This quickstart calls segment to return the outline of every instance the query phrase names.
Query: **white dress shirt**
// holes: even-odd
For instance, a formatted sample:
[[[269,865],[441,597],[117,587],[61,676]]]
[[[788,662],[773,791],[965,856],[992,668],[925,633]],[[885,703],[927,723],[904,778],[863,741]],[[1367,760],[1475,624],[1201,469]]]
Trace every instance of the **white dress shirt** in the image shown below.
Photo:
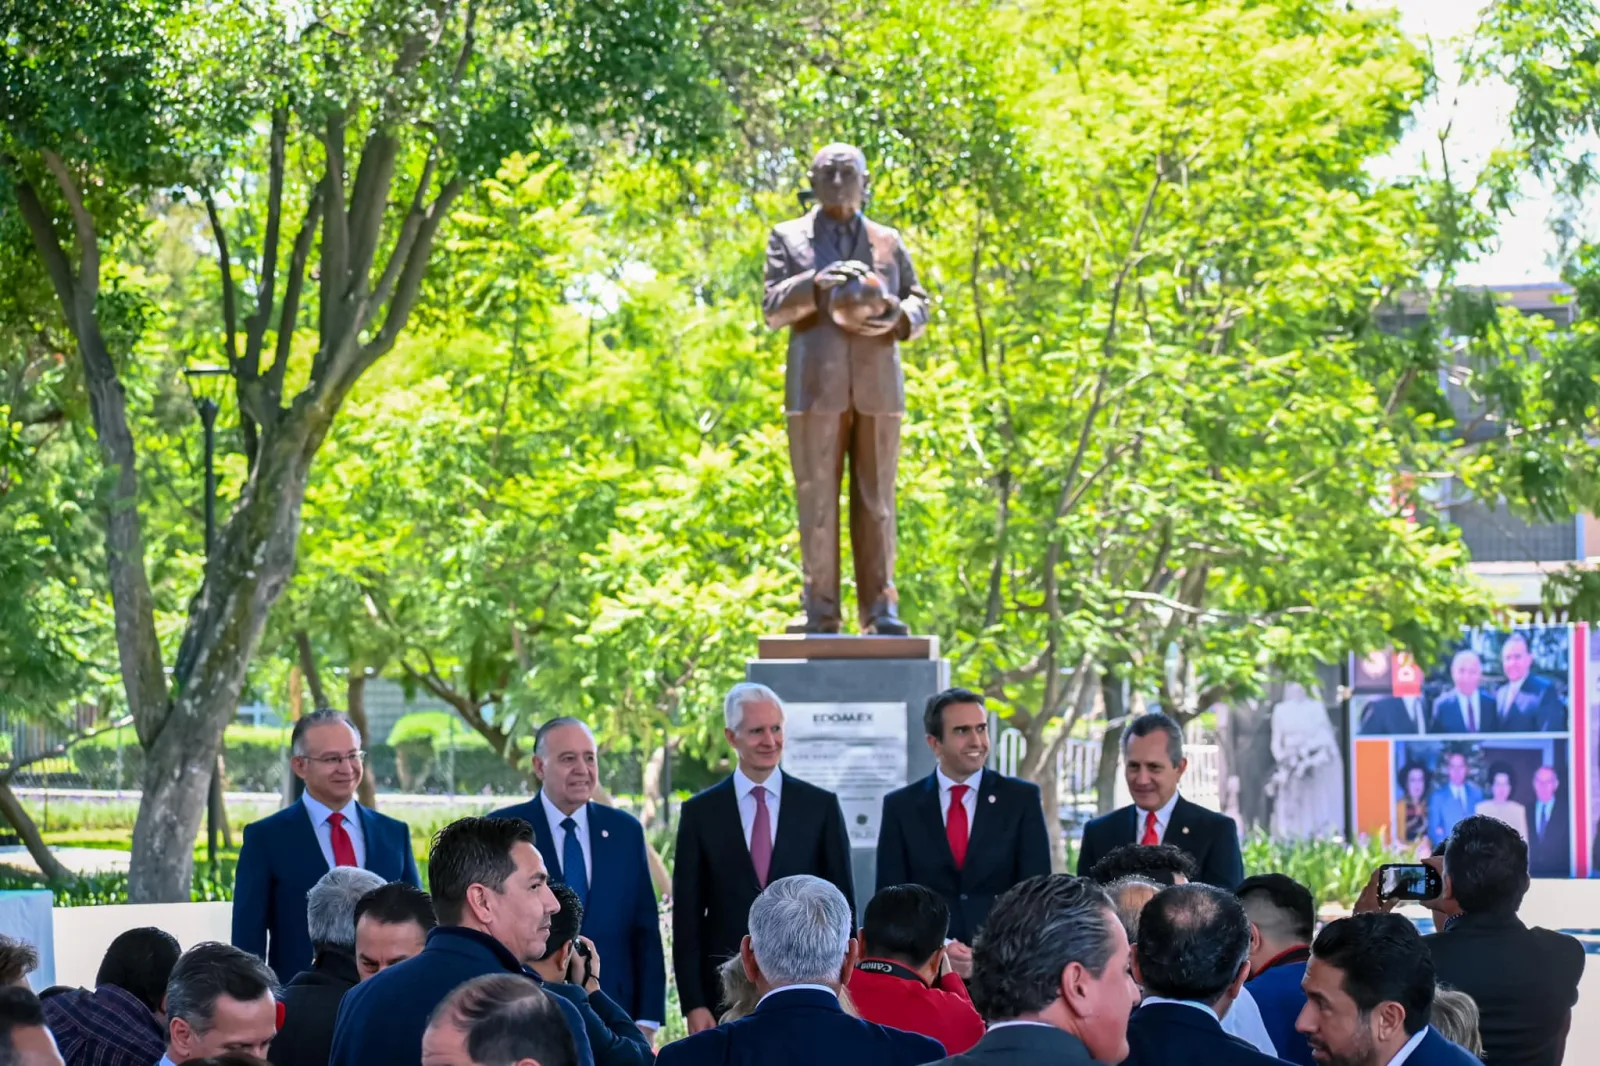
[[[958,785],[969,785],[967,793],[962,797],[962,804],[966,811],[969,833],[974,823],[979,789],[981,785],[983,769],[981,768],[966,779],[958,781],[947,776],[942,769],[936,769],[936,778],[940,789],[941,807],[944,823],[948,826],[953,797],[952,788]]]
[[[753,791],[758,785],[746,776],[740,768],[735,768],[733,778],[744,839],[748,848],[750,843],[757,806]],[[766,790],[765,802],[768,809],[772,841],[774,845],[777,834],[783,775],[781,770],[775,770],[762,785]]]
[[[330,807],[315,799],[308,790],[302,796],[302,802],[309,815],[321,850],[330,870],[335,867],[329,816],[335,812]],[[352,798],[338,813],[344,817],[343,826],[351,840],[358,867],[365,868],[366,858],[364,831],[359,813],[359,806]]]
[[[1059,1028],[1048,1023],[1031,1020],[1008,1020],[988,1025],[986,1031],[991,1032],[1000,1029],[1011,1027],[1033,1026],[1047,1028]]]
[[[1172,796],[1165,805],[1156,811],[1156,832],[1158,839],[1158,843],[1163,843],[1172,814],[1180,794],[1175,790]],[[1143,839],[1149,813],[1135,806],[1136,824],[1133,842],[1138,843]]]
[[[1413,1036],[1401,1048],[1389,1062],[1386,1066],[1402,1066],[1411,1056],[1424,1039],[1431,1028],[1426,1025]]]
[[[583,854],[585,866],[585,883],[592,886],[594,882],[591,840],[588,818],[588,804],[583,804],[570,816],[575,823],[575,832]],[[555,858],[558,863],[563,862],[565,854],[564,848],[567,832],[560,823],[569,816],[563,813],[552,803],[541,789],[539,795],[550,829]]]
[[[804,990],[825,992],[838,998],[838,990],[825,985],[801,983],[774,988],[761,996],[757,1003],[757,1007],[771,997],[786,992]]]

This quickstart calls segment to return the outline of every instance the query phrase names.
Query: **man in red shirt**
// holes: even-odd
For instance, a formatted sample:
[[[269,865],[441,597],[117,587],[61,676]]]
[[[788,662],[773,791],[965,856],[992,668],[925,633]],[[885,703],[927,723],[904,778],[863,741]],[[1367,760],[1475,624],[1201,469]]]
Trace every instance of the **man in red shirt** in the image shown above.
[[[939,893],[915,883],[883,887],[866,906],[861,934],[862,956],[848,983],[849,996],[865,1020],[932,1037],[943,1044],[949,1056],[969,1051],[985,1033],[985,1025],[974,1007],[962,979],[952,971],[944,947],[950,920],[948,907]]]

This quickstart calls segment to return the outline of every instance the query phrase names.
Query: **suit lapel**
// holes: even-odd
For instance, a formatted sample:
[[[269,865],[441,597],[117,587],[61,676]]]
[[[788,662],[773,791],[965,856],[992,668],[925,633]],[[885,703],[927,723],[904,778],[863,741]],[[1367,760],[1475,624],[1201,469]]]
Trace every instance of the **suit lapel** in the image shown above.
[[[942,808],[942,795],[936,774],[930,774],[924,781],[924,786],[915,797],[915,813],[930,841],[928,846],[946,862],[951,870],[955,870],[953,854],[950,850]]]
[[[595,899],[609,900],[612,890],[621,888],[615,882],[613,871],[619,868],[616,851],[618,844],[609,834],[609,809],[590,801],[587,806],[591,869],[586,913],[595,909]]]
[[[1191,809],[1193,805],[1180,795],[1174,808],[1163,839],[1163,843],[1175,845],[1192,852],[1194,845],[1190,840],[1194,835],[1191,831],[1194,822]]]
[[[799,808],[799,790],[791,787],[796,779],[784,777],[785,794],[779,801],[778,821],[769,871],[769,883],[787,875],[784,871],[789,870],[804,871],[812,865],[804,861],[801,851],[806,841],[806,826],[800,823],[803,814]],[[754,876],[753,861],[750,868]],[[791,852],[795,853],[791,862]]]
[[[561,857],[554,845],[553,833],[544,808],[541,793],[536,793],[528,805],[529,811],[527,820],[535,832],[535,846],[543,858],[552,880],[565,883],[565,879],[561,865]]]
[[[320,843],[309,812],[302,801],[297,800],[291,809],[297,810],[298,817],[291,819],[290,831],[295,842],[295,852],[304,853],[314,857],[307,861],[320,869],[319,877],[330,870],[327,858],[323,854]],[[372,860],[371,838],[368,837],[368,862]],[[368,827],[364,820],[363,825],[364,834]]]
[[[386,867],[386,853],[380,838],[381,828],[374,813],[358,803],[357,807],[358,815],[362,828],[365,851],[365,869],[385,877],[386,880],[396,880],[400,874],[397,869],[391,877]]]
[[[991,849],[985,846],[986,841],[1000,842],[1003,834],[997,831],[1004,816],[998,797],[1000,775],[986,769],[981,774],[974,812],[969,830],[969,844],[963,874],[979,869],[979,862],[990,854]]]
[[[734,861],[736,868],[758,893],[761,889],[745,838],[739,808],[739,797],[731,775],[724,781],[714,809],[718,819],[723,823],[715,838],[732,839],[746,844]],[[778,852],[775,843],[772,869],[777,868]],[[780,818],[778,841],[782,840],[782,819]]]

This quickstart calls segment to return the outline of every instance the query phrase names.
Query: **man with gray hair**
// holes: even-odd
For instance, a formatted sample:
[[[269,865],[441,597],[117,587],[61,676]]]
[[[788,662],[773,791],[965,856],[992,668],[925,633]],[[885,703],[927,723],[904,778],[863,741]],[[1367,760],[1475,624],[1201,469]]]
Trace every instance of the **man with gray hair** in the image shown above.
[[[606,962],[599,981],[606,995],[632,1017],[650,1040],[665,1018],[665,957],[660,932],[658,904],[642,826],[631,814],[594,801],[599,776],[597,746],[589,726],[575,717],[555,717],[536,731],[532,767],[542,786],[534,799],[494,812],[491,817],[525,819],[534,829],[536,845],[554,881],[566,884],[577,895],[583,911],[582,935],[588,937]],[[589,886],[604,885],[604,891],[591,894]]]
[[[875,1066],[914,1066],[943,1058],[944,1048],[937,1040],[849,1016],[839,1004],[839,995],[858,958],[851,907],[837,886],[815,876],[797,875],[773,881],[754,901],[748,915],[749,933],[741,940],[740,955],[745,971],[761,996],[755,1011],[745,1018],[698,1033],[662,1049],[657,1066],[809,1066],[820,1062],[871,1063]]]
[[[296,975],[283,990],[284,1020],[267,1056],[274,1066],[327,1066],[339,1006],[345,994],[360,981],[355,955],[355,907],[366,893],[386,883],[374,873],[356,867],[337,867],[323,876],[307,895],[308,926],[315,953],[311,968]]]
[[[259,958],[230,945],[206,941],[184,952],[171,972],[165,996],[168,1037],[167,1049],[158,1066],[179,1066],[192,1060],[212,1058],[236,1051],[264,1059],[277,1028],[277,1007],[274,974]]]
[[[735,684],[724,701],[725,737],[737,756],[737,767],[729,777],[684,802],[680,811],[673,876],[673,963],[680,1000],[691,1034],[711,1028],[724,1009],[718,971],[723,961],[739,952],[751,906],[763,888],[780,879],[799,874],[815,875],[834,885],[848,902],[854,898],[849,836],[837,795],[782,772],[784,708],[777,694],[762,684]]]
[[[533,983],[509,974],[480,976],[457,987],[432,1013],[421,1041],[422,1066],[578,1066],[578,1055],[556,1000]]]
[[[291,734],[291,769],[305,784],[305,794],[286,808],[246,827],[237,866],[232,915],[232,944],[266,959],[282,982],[312,965],[313,947],[307,926],[306,895],[323,875],[336,867],[359,867],[375,873],[384,882],[401,881],[421,887],[407,824],[363,807],[354,800],[364,773],[365,756],[358,731],[345,714],[324,708],[298,719]]]
[[[1079,875],[1087,875],[1104,855],[1122,845],[1173,845],[1192,856],[1199,869],[1197,880],[1232,891],[1243,879],[1244,873],[1237,826],[1231,818],[1188,801],[1178,794],[1179,784],[1187,767],[1182,727],[1165,713],[1151,712],[1134,718],[1125,725],[1121,738],[1124,776],[1134,803],[1090,821],[1084,828],[1077,868]]]

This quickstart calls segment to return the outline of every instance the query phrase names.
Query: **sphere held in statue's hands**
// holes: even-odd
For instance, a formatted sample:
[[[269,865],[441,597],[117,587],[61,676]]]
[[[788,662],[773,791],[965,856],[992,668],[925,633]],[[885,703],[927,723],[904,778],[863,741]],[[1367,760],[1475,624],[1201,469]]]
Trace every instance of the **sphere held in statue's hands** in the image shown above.
[[[887,307],[887,291],[880,275],[872,271],[861,277],[854,277],[832,289],[828,302],[828,313],[833,322],[844,330],[854,332],[863,328],[873,319],[883,314]]]

